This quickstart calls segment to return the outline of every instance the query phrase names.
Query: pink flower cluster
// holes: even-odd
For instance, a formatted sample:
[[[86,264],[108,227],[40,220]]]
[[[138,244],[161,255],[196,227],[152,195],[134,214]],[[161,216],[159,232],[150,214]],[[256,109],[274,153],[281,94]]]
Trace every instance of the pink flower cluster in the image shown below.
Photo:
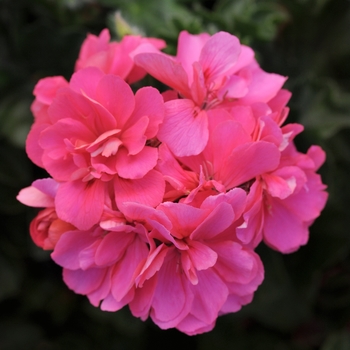
[[[254,293],[265,277],[262,262],[254,250],[261,241],[283,253],[290,253],[307,243],[309,226],[319,215],[327,200],[325,186],[316,172],[325,160],[325,154],[319,146],[312,146],[305,155],[297,151],[292,139],[304,129],[300,124],[284,124],[288,113],[287,103],[291,94],[281,88],[287,78],[263,71],[255,59],[252,49],[241,44],[235,36],[225,33],[192,35],[184,31],[179,35],[177,55],[172,57],[160,51],[166,44],[161,40],[128,35],[120,42],[110,42],[109,32],[105,29],[99,36],[89,35],[82,45],[75,72],[68,83],[63,77],[49,77],[40,80],[34,90],[35,99],[31,107],[35,120],[27,139],[26,149],[30,159],[49,173],[51,178],[38,180],[18,194],[18,200],[27,205],[43,208],[29,226],[31,237],[38,246],[52,251],[51,258],[63,268],[63,278],[68,287],[77,293],[86,295],[93,305],[107,311],[116,311],[128,304],[133,315],[144,320],[150,317],[161,329],[174,328],[191,335],[212,330],[219,315],[237,311],[252,300]],[[142,87],[135,94],[128,84],[141,79],[148,73],[171,89],[162,94],[154,87]]]

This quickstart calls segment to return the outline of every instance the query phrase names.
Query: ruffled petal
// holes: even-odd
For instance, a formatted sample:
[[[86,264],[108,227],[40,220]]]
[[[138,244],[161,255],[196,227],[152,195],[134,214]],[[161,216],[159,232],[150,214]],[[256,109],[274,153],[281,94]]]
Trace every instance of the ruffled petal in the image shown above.
[[[215,272],[212,268],[207,270],[198,272],[198,278],[199,280],[197,285],[192,287],[192,290],[194,294],[193,304],[191,310],[191,314],[208,325],[210,325],[215,321],[218,316],[220,310],[227,298],[228,294],[228,288],[219,276]]]
[[[114,117],[116,121],[116,125],[118,129],[122,129],[127,121],[130,117],[134,109],[135,105],[135,100],[134,95],[130,87],[124,80],[119,77],[112,75],[104,75],[100,80],[97,86],[96,90],[96,94],[93,98],[97,101],[109,111]]]
[[[120,149],[117,156],[116,161],[116,169],[119,176],[125,179],[141,179],[151,170],[156,166],[158,157],[158,150],[155,148],[146,146],[138,153],[134,155],[129,155],[125,148]]]
[[[135,55],[134,59],[135,63],[145,69],[152,76],[185,96],[190,96],[190,91],[188,85],[188,78],[186,73],[180,62],[176,62],[173,58],[162,53],[140,53]]]
[[[80,253],[100,240],[99,238],[94,235],[92,235],[90,231],[80,231],[77,230],[73,231],[69,231],[63,234],[60,238],[56,245],[54,250],[51,254],[51,258],[59,265],[68,269],[73,270],[81,269],[81,264]]]
[[[158,205],[162,200],[164,194],[165,188],[165,182],[163,178],[162,174],[154,170],[152,170],[143,177],[139,179],[124,179],[116,176],[114,182],[115,199],[118,206],[122,206],[124,202],[136,202],[142,204],[148,205],[154,207]]]
[[[209,83],[219,77],[222,76],[232,68],[237,61],[241,51],[240,44],[238,38],[228,33],[224,32],[219,32],[210,37],[202,49],[199,61],[202,67],[204,75]]]
[[[172,327],[176,327],[179,322],[188,314],[191,309],[193,301],[193,294],[189,287],[189,282],[180,271],[175,256],[176,252],[174,250],[172,256],[168,256],[168,261],[164,262],[158,274],[158,283],[154,295],[152,304],[151,317],[154,322],[162,329],[167,329]]]
[[[194,103],[190,100],[182,99],[184,100],[172,100],[165,103],[166,111],[163,124],[161,124],[158,136],[159,140],[166,143],[170,150],[177,156],[183,157],[184,156],[197,155],[203,150],[207,143],[208,139],[208,122],[206,112],[202,111],[195,107]]]
[[[65,221],[70,223],[82,230],[87,230],[97,223],[101,217],[103,210],[105,194],[105,184],[101,181],[97,180],[95,181],[85,182],[79,180],[75,181],[62,183],[58,189],[57,194],[55,199],[56,209],[58,217]]]
[[[131,125],[137,121],[147,115],[149,121],[146,129],[144,134],[148,140],[149,139],[155,138],[159,128],[159,124],[163,122],[165,109],[164,104],[163,98],[159,91],[154,88],[150,87],[143,87],[136,92],[135,97],[135,107],[133,113],[128,122],[127,126]]]

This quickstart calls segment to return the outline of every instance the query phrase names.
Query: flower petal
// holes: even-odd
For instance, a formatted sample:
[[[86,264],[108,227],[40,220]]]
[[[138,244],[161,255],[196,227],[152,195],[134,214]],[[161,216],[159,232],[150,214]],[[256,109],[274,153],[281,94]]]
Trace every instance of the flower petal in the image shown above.
[[[139,179],[143,178],[146,174],[156,166],[158,157],[158,150],[155,148],[146,146],[138,153],[134,155],[129,155],[125,148],[120,149],[117,156],[116,161],[116,169],[119,176],[125,179]]]
[[[114,182],[115,199],[118,206],[122,206],[124,202],[136,202],[142,204],[148,205],[154,207],[158,205],[162,200],[164,194],[165,188],[165,182],[163,178],[162,174],[154,170],[150,170],[143,178],[137,179],[124,179],[116,176]]]
[[[166,111],[164,121],[161,125],[158,135],[159,140],[166,143],[170,150],[177,156],[184,156],[197,155],[203,150],[207,143],[208,139],[208,122],[206,112],[198,110],[191,100],[181,99],[177,100],[172,100],[165,103]]]
[[[101,78],[98,84],[96,91],[96,95],[95,99],[103,106],[113,115],[117,122],[117,128],[122,129],[125,124],[130,117],[134,109],[135,105],[135,100],[134,95],[130,87],[124,80],[119,77],[112,75],[106,75]]]
[[[176,90],[185,96],[190,96],[190,91],[188,85],[188,80],[187,75],[181,63],[177,62],[172,58],[162,53],[141,53],[135,55],[134,60],[136,64],[142,67],[151,75],[158,80]]]
[[[135,107],[131,117],[130,118],[127,125],[135,123],[138,120],[145,116],[147,116],[149,120],[145,134],[146,138],[149,139],[156,137],[159,128],[159,124],[163,122],[164,116],[164,111],[165,111],[163,98],[159,91],[154,88],[150,87],[143,87],[138,90],[135,95]]]
[[[223,75],[231,69],[237,61],[241,50],[240,47],[240,43],[237,37],[225,32],[219,32],[210,37],[202,49],[199,61],[202,66],[203,72],[208,82],[214,81],[217,78]]]
[[[61,219],[72,224],[82,230],[86,230],[90,228],[100,220],[103,211],[105,192],[105,184],[101,181],[97,180],[95,181],[85,182],[79,180],[75,181],[62,183],[58,189],[55,200],[57,215]]]
[[[152,305],[151,318],[160,328],[165,329],[175,327],[189,312],[192,306],[193,298],[193,294],[189,288],[189,283],[186,277],[185,278],[178,268],[175,250],[171,256],[168,255],[168,261],[163,263],[162,267],[158,274],[158,283],[155,291]]]

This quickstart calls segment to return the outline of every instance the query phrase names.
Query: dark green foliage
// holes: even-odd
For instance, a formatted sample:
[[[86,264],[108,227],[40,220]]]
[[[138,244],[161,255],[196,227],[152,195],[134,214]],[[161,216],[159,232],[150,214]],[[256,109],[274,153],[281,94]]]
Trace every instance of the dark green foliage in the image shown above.
[[[166,349],[170,343],[185,348],[204,350],[209,349],[343,350],[350,348],[350,144],[350,2],[346,0],[220,0],[214,1],[136,0],[0,0],[0,222],[2,227],[0,237],[0,350],[38,349],[49,350],[72,349]],[[329,201],[322,215],[311,228],[309,244],[293,254],[283,255],[261,245],[258,249],[265,266],[265,281],[257,292],[254,301],[237,313],[220,317],[213,332],[195,337],[188,337],[175,330],[162,331],[150,321],[144,322],[132,317],[127,309],[114,313],[105,313],[91,306],[85,297],[76,295],[65,286],[61,277],[61,269],[50,260],[49,253],[41,251],[30,240],[28,226],[36,211],[20,204],[14,199],[20,189],[31,184],[34,179],[46,176],[43,170],[37,168],[27,159],[24,149],[26,135],[32,122],[30,108],[33,87],[40,78],[51,75],[71,76],[81,43],[88,32],[97,33],[107,25],[117,38],[115,11],[119,11],[130,26],[147,35],[164,38],[169,44],[166,52],[175,53],[178,32],[185,29],[192,33],[229,31],[254,48],[263,68],[289,77],[286,87],[292,91],[290,121],[303,123],[306,131],[295,140],[300,150],[305,151],[312,144],[320,144],[327,153],[327,161],[320,171],[330,193]]]

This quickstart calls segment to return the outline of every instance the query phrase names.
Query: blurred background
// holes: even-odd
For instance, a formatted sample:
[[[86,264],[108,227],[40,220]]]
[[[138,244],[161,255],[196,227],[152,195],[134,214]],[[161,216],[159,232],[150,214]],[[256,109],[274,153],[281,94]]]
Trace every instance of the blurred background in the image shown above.
[[[0,350],[38,349],[43,350],[76,349],[163,349],[170,344],[194,350],[220,349],[279,350],[341,350],[350,349],[350,100],[350,0],[219,0],[215,1],[199,0],[0,0],[0,284]],[[283,255],[261,245],[257,248],[265,266],[265,280],[255,295],[254,301],[239,312],[219,318],[215,329],[210,333],[189,337],[175,330],[162,331],[150,321],[144,322],[131,316],[127,308],[115,313],[102,312],[89,304],[87,298],[74,294],[63,284],[60,267],[51,262],[49,254],[34,245],[29,236],[29,223],[37,212],[17,202],[15,198],[20,189],[30,185],[33,180],[47,176],[43,170],[36,167],[28,160],[24,149],[25,139],[33,119],[29,108],[33,99],[32,90],[38,79],[48,76],[63,75],[69,80],[82,42],[88,33],[97,34],[108,26],[116,39],[128,28],[120,20],[120,15],[136,31],[168,41],[167,52],[175,54],[178,33],[184,29],[192,33],[226,31],[238,36],[243,43],[252,46],[263,69],[289,77],[285,87],[292,92],[289,121],[302,123],[306,130],[295,139],[299,150],[304,152],[313,144],[321,145],[327,154],[327,161],[320,171],[330,194],[327,207],[311,229],[309,243],[294,254]]]

